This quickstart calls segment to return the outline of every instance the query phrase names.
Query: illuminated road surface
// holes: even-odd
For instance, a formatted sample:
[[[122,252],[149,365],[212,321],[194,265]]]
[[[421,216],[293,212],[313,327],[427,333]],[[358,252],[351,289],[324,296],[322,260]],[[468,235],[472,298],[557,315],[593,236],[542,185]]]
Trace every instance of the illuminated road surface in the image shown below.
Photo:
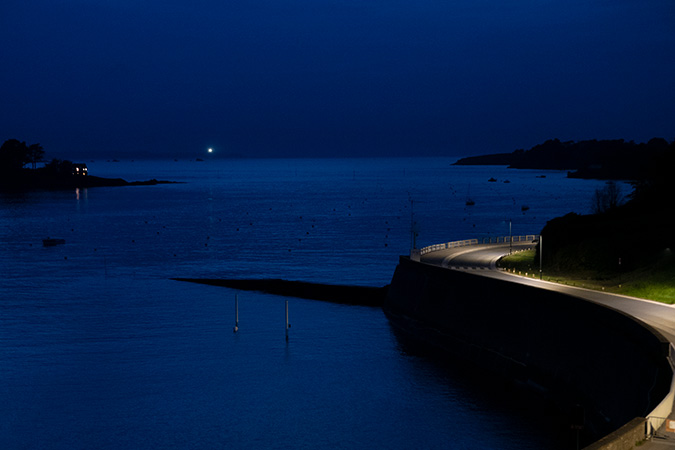
[[[642,299],[563,285],[509,273],[496,268],[496,262],[503,256],[508,255],[511,250],[515,251],[531,248],[533,244],[514,243],[512,248],[507,244],[495,244],[477,245],[443,250],[427,254],[421,257],[421,262],[458,270],[470,271],[481,275],[556,291],[575,296],[622,311],[651,326],[663,334],[671,343],[675,343],[675,306]],[[654,437],[642,445],[645,450],[656,449],[675,449],[675,438],[672,433],[664,432],[665,422]],[[675,419],[675,410],[670,416],[671,420]],[[536,277],[538,273],[538,267],[535,272]]]
[[[658,330],[671,342],[675,343],[675,306],[642,299],[569,286],[516,275],[496,269],[496,262],[503,256],[509,254],[509,244],[486,244],[448,249],[430,253],[421,257],[422,262],[453,269],[470,271],[482,275],[560,292],[575,296],[622,311],[648,324]],[[532,243],[513,243],[512,251],[521,250],[533,247]]]

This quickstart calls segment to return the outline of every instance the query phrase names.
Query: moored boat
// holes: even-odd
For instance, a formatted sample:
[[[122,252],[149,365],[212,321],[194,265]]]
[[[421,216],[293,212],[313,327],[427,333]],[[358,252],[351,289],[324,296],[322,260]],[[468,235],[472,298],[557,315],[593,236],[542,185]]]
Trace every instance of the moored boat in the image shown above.
[[[43,242],[43,246],[47,247],[50,246],[62,245],[65,244],[65,239],[49,238],[47,238],[42,240]]]

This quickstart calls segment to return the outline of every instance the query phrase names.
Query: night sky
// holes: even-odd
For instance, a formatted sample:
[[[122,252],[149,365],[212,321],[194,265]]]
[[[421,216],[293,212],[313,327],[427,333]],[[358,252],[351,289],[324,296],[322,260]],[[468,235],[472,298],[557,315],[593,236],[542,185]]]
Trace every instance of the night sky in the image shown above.
[[[550,138],[570,140],[622,138],[642,143],[653,137],[675,139],[675,2],[671,0],[141,0],[3,0],[0,4],[0,141],[12,138],[44,145],[48,158],[145,157],[202,157],[210,146],[217,155],[266,156],[371,156],[436,155],[463,156],[528,148]]]

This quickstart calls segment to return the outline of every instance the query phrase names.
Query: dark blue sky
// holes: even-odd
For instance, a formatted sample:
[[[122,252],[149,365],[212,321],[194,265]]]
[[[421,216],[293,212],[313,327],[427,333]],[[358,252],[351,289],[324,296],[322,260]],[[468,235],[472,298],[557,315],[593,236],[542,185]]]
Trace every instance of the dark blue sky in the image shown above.
[[[48,157],[141,157],[145,156],[200,157],[209,146],[219,153],[252,156],[379,155],[469,155],[528,148],[549,138],[568,140],[623,138],[642,142],[654,137],[675,138],[675,4],[673,0],[266,0],[3,0],[0,4],[0,106],[0,140],[14,138],[44,145]]]

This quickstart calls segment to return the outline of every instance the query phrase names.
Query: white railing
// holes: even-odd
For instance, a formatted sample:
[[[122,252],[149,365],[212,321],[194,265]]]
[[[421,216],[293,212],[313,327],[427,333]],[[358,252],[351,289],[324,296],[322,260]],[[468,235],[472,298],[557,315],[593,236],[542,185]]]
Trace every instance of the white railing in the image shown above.
[[[535,242],[540,237],[537,235],[524,235],[522,236],[505,236],[491,237],[480,239],[470,239],[437,244],[425,247],[420,250],[420,255],[424,255],[433,252],[454,248],[482,244],[486,244],[509,243],[510,239],[512,243],[523,242]]]
[[[657,407],[647,416],[647,435],[652,436],[662,426],[673,411],[673,405],[675,401],[675,344],[671,343],[669,344],[668,358],[673,374],[670,391]],[[460,247],[483,244],[494,244],[515,242],[530,242],[534,243],[538,241],[540,235],[526,235],[522,236],[507,236],[491,237],[480,239],[472,239],[455,241],[424,247],[418,251],[420,255],[453,248]]]
[[[433,245],[425,247],[419,250],[421,255],[433,252],[443,250],[450,248],[461,247],[480,244],[479,243],[478,239],[470,239],[466,240],[456,241]]]
[[[669,417],[673,409],[673,405],[675,398],[675,347],[672,342],[669,346],[669,354],[668,359],[673,370],[674,374],[671,383],[671,387],[669,392],[659,405],[647,416],[647,436],[653,436],[658,429],[663,425],[667,417]]]
[[[481,241],[483,244],[502,243],[509,243],[509,240],[514,243],[519,242],[533,242],[539,239],[539,235],[525,235],[521,236],[507,236],[487,237],[482,239]]]

